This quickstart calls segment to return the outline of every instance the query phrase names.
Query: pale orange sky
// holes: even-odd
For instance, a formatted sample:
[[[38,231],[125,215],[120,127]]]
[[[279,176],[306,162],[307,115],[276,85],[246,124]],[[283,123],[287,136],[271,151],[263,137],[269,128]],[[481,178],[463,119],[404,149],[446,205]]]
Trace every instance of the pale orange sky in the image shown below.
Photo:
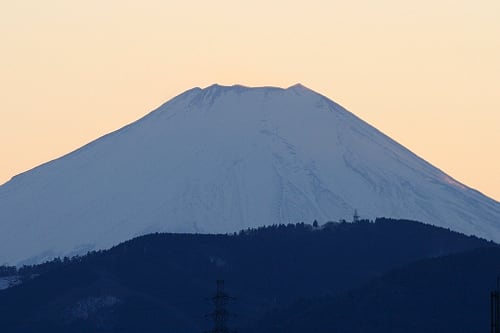
[[[57,0],[17,0],[0,2],[0,183],[23,171],[60,156],[100,136],[139,118],[170,98],[194,86],[204,87],[214,83],[229,85],[238,83],[251,86],[272,85],[286,87],[299,82],[331,98],[460,181],[498,200],[500,194],[500,0],[344,1],[235,1],[93,0],[79,1]]]

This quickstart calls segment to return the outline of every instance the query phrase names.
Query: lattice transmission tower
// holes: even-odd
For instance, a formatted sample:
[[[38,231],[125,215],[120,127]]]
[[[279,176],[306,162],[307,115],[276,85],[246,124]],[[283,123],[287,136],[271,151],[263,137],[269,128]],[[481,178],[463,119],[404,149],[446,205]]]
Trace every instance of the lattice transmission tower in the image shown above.
[[[497,286],[496,290],[492,291],[491,290],[490,297],[490,332],[493,333],[500,333],[500,281],[500,277],[497,277]]]
[[[229,330],[227,327],[227,320],[229,316],[229,312],[227,310],[227,305],[229,301],[233,299],[224,290],[224,280],[217,280],[217,290],[215,295],[210,298],[214,305],[214,311],[206,316],[212,317],[214,326],[211,330],[206,331],[206,333],[234,333],[234,331]]]

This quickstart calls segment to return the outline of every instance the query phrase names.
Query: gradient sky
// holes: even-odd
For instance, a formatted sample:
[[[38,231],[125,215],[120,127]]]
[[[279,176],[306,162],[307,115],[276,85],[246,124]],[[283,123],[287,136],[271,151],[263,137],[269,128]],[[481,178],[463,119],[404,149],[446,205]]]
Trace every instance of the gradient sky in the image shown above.
[[[194,86],[204,87],[214,83],[227,85],[238,84],[253,86],[272,85],[286,87],[299,82],[331,98],[460,181],[500,201],[500,0],[439,0],[403,1],[399,0],[303,1],[239,1],[91,0],[79,1],[57,0],[0,1],[0,183],[39,164],[60,156],[98,137],[137,119],[172,97]]]

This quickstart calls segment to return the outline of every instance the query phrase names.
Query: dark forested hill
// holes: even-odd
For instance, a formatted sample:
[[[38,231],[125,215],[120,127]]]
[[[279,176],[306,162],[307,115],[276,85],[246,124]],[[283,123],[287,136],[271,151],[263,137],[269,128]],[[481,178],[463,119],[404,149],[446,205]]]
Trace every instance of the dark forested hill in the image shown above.
[[[139,237],[108,250],[69,260],[62,260],[18,270],[24,282],[18,286],[0,291],[0,326],[3,332],[202,332],[211,325],[204,315],[212,310],[211,305],[206,299],[214,292],[216,279],[225,279],[226,291],[236,298],[230,305],[230,310],[237,315],[230,322],[231,326],[243,331],[255,328],[256,323],[271,327],[275,324],[269,314],[285,315],[299,305],[289,306],[300,299],[322,299],[327,305],[313,304],[311,309],[337,309],[342,306],[339,300],[344,300],[348,306],[342,316],[356,315],[347,311],[367,311],[353,305],[373,302],[368,297],[357,303],[345,295],[350,291],[364,287],[384,295],[386,289],[373,287],[385,279],[388,271],[404,267],[416,261],[484,247],[497,247],[492,243],[443,229],[410,221],[379,219],[374,223],[364,221],[357,223],[331,223],[315,228],[306,224],[284,225],[244,231],[233,235],[158,234]],[[403,285],[426,272],[421,270],[401,277]],[[450,290],[459,286],[450,282]]]
[[[489,247],[437,258],[424,260],[390,272],[382,277],[376,279],[365,287],[337,297],[328,297],[298,301],[292,306],[269,313],[262,319],[239,331],[246,333],[286,333],[313,332],[319,333],[340,332],[370,332],[374,333],[393,332],[418,333],[467,332],[488,332],[490,328],[490,305],[489,292],[495,288],[496,277],[500,271],[500,248]]]

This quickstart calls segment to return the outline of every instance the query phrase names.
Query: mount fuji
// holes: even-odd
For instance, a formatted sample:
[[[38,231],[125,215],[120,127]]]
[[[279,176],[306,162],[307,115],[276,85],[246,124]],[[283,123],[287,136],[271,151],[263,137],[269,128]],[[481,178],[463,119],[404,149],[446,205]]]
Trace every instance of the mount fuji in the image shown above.
[[[0,264],[18,265],[41,262],[59,256],[68,256],[110,247],[135,236],[153,232],[198,233],[224,233],[264,225],[316,220],[323,222],[350,218],[356,208],[365,219],[380,216],[416,220],[500,242],[500,203],[458,182],[329,99],[301,85],[295,85],[286,89],[270,87],[255,88],[213,85],[204,89],[196,88],[187,91],[169,101],[141,119],[56,160],[47,163],[15,177],[0,187]]]

